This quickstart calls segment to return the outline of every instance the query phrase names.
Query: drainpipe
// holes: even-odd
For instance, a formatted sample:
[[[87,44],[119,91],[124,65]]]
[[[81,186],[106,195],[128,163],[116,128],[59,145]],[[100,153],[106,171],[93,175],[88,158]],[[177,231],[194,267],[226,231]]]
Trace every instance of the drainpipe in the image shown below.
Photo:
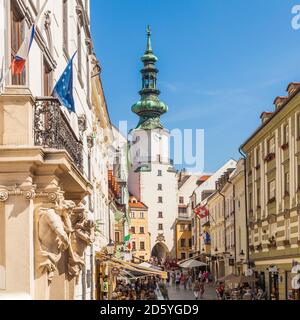
[[[236,235],[236,214],[235,197],[236,193],[235,186],[230,180],[229,177],[227,181],[227,182],[232,185],[233,191],[233,209],[234,225],[234,250],[235,264],[236,266],[237,257],[236,246],[237,242]]]
[[[247,199],[248,195],[247,190],[247,177],[246,156],[243,152],[241,146],[239,149],[239,152],[244,160],[244,175],[245,193],[245,206],[246,224],[246,239],[247,251],[246,256],[248,264],[248,268],[250,264],[249,261],[250,260],[249,253],[249,238],[248,219],[248,204]]]

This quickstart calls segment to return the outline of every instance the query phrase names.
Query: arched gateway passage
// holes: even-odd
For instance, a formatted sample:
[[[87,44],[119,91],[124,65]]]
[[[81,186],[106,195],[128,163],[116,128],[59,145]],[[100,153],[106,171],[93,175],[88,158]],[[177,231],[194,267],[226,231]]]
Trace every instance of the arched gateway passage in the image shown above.
[[[165,260],[169,255],[169,251],[167,247],[164,243],[158,243],[153,247],[152,251],[151,256],[155,257],[160,260]]]

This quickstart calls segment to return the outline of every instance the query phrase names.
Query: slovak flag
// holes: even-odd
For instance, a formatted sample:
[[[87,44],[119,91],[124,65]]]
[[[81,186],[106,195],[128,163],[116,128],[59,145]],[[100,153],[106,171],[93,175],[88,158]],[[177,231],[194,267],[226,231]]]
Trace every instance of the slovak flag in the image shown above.
[[[28,56],[32,45],[36,30],[36,29],[35,25],[32,25],[32,26],[28,35],[27,35],[12,62],[11,66],[13,75],[19,75],[23,72],[26,62]]]
[[[201,218],[202,219],[203,219],[209,216],[209,211],[206,206],[200,206],[198,207],[194,210],[195,214]]]

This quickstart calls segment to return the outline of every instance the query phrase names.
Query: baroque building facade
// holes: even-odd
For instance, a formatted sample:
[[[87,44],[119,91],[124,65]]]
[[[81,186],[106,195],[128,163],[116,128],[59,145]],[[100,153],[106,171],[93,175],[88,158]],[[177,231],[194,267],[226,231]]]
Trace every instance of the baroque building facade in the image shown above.
[[[246,141],[241,148],[246,155],[247,181],[247,198],[248,208],[247,212],[250,258],[255,262],[255,271],[260,275],[269,294],[274,299],[287,299],[291,290],[292,280],[294,276],[291,271],[294,264],[299,261],[300,219],[299,201],[300,179],[300,143],[300,118],[299,95],[300,87],[299,83],[290,83],[287,89],[287,95],[283,97],[277,97],[274,102],[275,110],[271,112],[264,112],[261,116],[262,124]]]
[[[31,299],[94,299],[97,282],[95,267],[95,253],[104,249],[110,239],[110,234],[114,234],[115,218],[118,208],[111,204],[109,190],[109,168],[115,164],[110,162],[109,152],[114,143],[116,135],[110,121],[100,76],[101,69],[94,53],[90,31],[89,1],[75,0],[64,0],[59,4],[53,1],[8,1],[0,0],[0,28],[1,32],[0,49],[4,54],[4,79],[0,97],[0,243],[0,294],[20,294]],[[53,88],[75,51],[77,53],[73,61],[73,90],[75,106],[75,112],[70,112],[56,99],[51,96]],[[12,57],[16,54],[33,23],[36,23],[36,31],[28,58],[23,72],[19,77],[8,72]],[[121,181],[117,181],[121,189],[128,187]],[[122,201],[125,205],[128,201],[125,195]],[[126,180],[126,175],[122,174],[122,179]],[[110,233],[110,223],[113,228]],[[36,21],[40,12],[40,19]],[[126,212],[126,206],[122,210]]]

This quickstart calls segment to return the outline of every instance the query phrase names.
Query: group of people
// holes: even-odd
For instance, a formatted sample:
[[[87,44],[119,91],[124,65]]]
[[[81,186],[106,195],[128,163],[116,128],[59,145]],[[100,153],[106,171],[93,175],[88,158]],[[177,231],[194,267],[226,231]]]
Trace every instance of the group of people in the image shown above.
[[[190,270],[191,271],[185,272],[176,272],[174,271],[170,274],[168,274],[167,284],[171,283],[172,281],[172,285],[175,285],[177,290],[179,290],[182,288],[185,290],[193,290],[196,300],[201,299],[203,299],[205,291],[205,286],[208,285],[212,285],[213,279],[213,277],[211,273],[207,271],[202,272],[201,270],[198,274],[196,274]]]
[[[158,277],[152,276],[154,277],[149,277],[142,279],[138,279],[132,282],[130,282],[123,280],[118,280],[115,290],[112,294],[112,300],[159,300],[160,294],[164,300],[169,300],[168,291],[164,282]]]
[[[266,292],[261,288],[257,286],[252,287],[247,283],[242,284],[235,288],[231,289],[226,289],[225,284],[223,283],[219,283],[216,289],[217,299],[220,300],[265,300],[266,298]]]

